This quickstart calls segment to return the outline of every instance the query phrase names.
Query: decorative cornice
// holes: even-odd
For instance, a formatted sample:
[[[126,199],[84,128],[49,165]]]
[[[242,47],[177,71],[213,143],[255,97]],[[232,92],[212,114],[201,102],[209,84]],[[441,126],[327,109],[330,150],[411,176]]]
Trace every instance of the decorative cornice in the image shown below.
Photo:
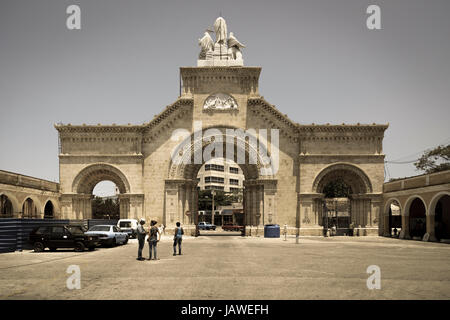
[[[141,125],[133,125],[129,124],[125,125],[118,125],[114,124],[110,125],[103,125],[99,124],[95,125],[88,125],[86,124],[78,125],[66,124],[68,125],[60,124],[55,124],[54,126],[58,132],[63,133],[98,133],[102,132],[111,133],[122,133],[126,132],[139,134],[149,130],[158,125],[162,121],[168,117],[180,107],[186,105],[193,106],[193,99],[191,98],[180,97],[179,99],[172,104],[167,106],[163,111],[158,114],[150,121]]]
[[[323,157],[338,157],[343,158],[341,157],[356,158],[366,157],[375,158],[379,158],[383,159],[385,158],[385,154],[305,154],[301,153],[300,155],[299,153],[299,157],[304,158]]]
[[[262,67],[238,66],[232,66],[228,67],[224,66],[206,66],[204,67],[180,67],[180,71],[183,76],[202,76],[217,75],[218,78],[222,78],[231,74],[241,76],[254,76],[259,77]]]
[[[315,125],[317,124],[305,125],[297,124],[301,136],[322,132],[327,133],[331,132],[336,133],[349,133],[358,132],[383,135],[385,130],[388,128],[389,124],[361,124],[342,124],[341,125],[335,124],[327,124]]]
[[[166,107],[163,111],[153,117],[155,118],[153,119],[147,123],[144,123],[143,128],[144,126],[144,131],[148,131],[152,129],[162,122],[162,121],[166,119],[182,106],[193,106],[193,98],[179,97],[173,104],[166,106]]]
[[[63,133],[74,133],[81,132],[85,133],[90,132],[97,133],[101,132],[114,133],[122,133],[127,132],[134,133],[138,133],[142,130],[143,126],[141,125],[130,125],[132,124],[124,125],[118,125],[114,124],[110,125],[100,125],[102,124],[94,125],[88,125],[84,124],[82,125],[78,125],[66,124],[68,125],[60,124],[55,124],[54,126],[58,132]]]
[[[59,154],[60,159],[61,158],[75,158],[79,157],[83,158],[86,157],[105,158],[113,157],[114,158],[137,158],[142,159],[144,156],[141,154],[107,154],[107,153],[99,155],[100,154],[76,154],[70,153],[72,154]]]

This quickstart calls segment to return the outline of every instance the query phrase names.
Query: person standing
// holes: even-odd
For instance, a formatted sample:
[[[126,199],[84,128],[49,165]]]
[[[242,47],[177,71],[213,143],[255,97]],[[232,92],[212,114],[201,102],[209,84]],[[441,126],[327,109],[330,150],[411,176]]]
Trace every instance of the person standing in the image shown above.
[[[157,222],[157,221],[152,220],[149,232],[149,239],[148,237],[149,245],[149,259],[147,260],[152,260],[152,248],[153,248],[154,254],[154,258],[153,260],[159,260],[157,257],[157,243],[161,238],[161,234],[158,227],[156,226]],[[158,237],[158,233],[159,235],[159,240]]]
[[[173,252],[174,252],[173,255],[176,256],[176,247],[178,243],[179,255],[181,255],[181,250],[182,236],[184,235],[184,231],[182,227],[181,226],[180,222],[177,222],[176,225],[177,226],[175,229],[174,235]]]
[[[145,243],[146,232],[144,227],[145,221],[146,220],[142,218],[141,217],[140,222],[137,228],[137,236],[139,245],[138,250],[138,255],[137,260],[141,261],[144,260],[145,260],[142,256],[142,251],[144,247]]]

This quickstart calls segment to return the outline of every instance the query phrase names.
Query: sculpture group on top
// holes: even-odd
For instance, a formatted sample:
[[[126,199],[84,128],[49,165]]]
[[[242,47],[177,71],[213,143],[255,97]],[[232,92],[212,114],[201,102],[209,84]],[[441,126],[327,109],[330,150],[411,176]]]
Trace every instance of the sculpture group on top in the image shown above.
[[[199,41],[199,43],[201,50],[198,61],[198,66],[243,66],[243,60],[241,50],[246,46],[238,41],[232,31],[228,36],[226,22],[224,18],[220,17],[215,20],[214,29],[216,41],[213,40],[209,33],[212,30],[207,30],[204,35]]]

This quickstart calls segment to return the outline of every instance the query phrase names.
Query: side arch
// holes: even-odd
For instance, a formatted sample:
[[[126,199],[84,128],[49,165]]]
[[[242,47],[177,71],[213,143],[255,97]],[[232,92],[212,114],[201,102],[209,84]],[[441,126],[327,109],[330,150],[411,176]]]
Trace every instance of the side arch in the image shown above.
[[[24,215],[23,208],[27,200],[30,199],[32,200],[34,205],[36,209],[36,213],[37,217],[40,217],[43,213],[42,208],[42,204],[40,200],[39,202],[39,199],[33,195],[29,195],[25,196],[21,206],[20,209],[21,214],[22,212],[22,216]]]
[[[392,197],[385,201],[385,205],[383,213],[388,214],[389,208],[391,204],[395,201],[398,203],[400,210],[402,216],[403,209],[401,203],[398,199],[399,198]]]
[[[103,163],[97,163],[88,166],[81,170],[77,175],[73,181],[72,186],[72,192],[82,194],[92,194],[92,192],[97,183],[107,180],[114,182],[119,189],[121,194],[130,193],[130,185],[125,175],[121,170],[109,164]]]
[[[48,198],[43,202],[43,206],[41,211],[43,214],[44,217],[45,215],[45,209],[48,203],[52,203],[51,204],[53,207],[53,218],[56,218],[59,214],[60,210],[58,201],[55,201],[50,198]]]
[[[417,198],[421,200],[422,201],[425,208],[425,213],[426,217],[429,213],[428,214],[428,209],[427,202],[420,196],[416,194],[411,196],[406,200],[404,207],[404,210],[402,210],[402,215],[409,216],[410,212],[410,208],[413,201]]]
[[[22,208],[22,207],[17,199],[12,193],[5,191],[1,191],[0,194],[5,196],[11,201],[13,213],[17,213],[21,212]]]
[[[312,187],[312,191],[318,193],[322,193],[323,189],[327,184],[329,182],[338,178],[341,179],[348,185],[352,188],[352,194],[360,194],[371,193],[373,192],[372,185],[370,179],[364,171],[360,168],[353,164],[349,163],[340,162],[329,165],[320,171],[316,176],[313,183]]]
[[[429,204],[427,211],[427,215],[434,215],[435,210],[438,202],[441,198],[442,197],[446,195],[450,196],[450,192],[446,191],[442,191],[434,195]]]

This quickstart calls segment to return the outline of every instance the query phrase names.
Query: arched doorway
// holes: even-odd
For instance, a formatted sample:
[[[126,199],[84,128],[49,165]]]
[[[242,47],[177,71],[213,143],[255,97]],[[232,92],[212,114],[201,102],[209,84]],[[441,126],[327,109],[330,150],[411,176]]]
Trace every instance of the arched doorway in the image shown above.
[[[129,217],[130,209],[130,184],[124,174],[117,168],[111,165],[103,163],[97,163],[89,166],[80,171],[73,181],[72,190],[76,195],[72,197],[72,209],[76,219],[89,219],[93,218],[108,219],[116,219]],[[99,186],[108,189],[108,187],[112,187],[113,192],[109,195],[102,193],[100,197],[96,197],[94,190]],[[93,213],[93,207],[97,208]]]
[[[54,207],[53,203],[49,200],[46,204],[44,208],[44,219],[53,219],[54,217]]]
[[[120,191],[116,184],[111,181],[108,180],[97,183],[92,192],[93,196],[92,203],[92,219],[120,219],[120,198],[119,200]]]
[[[204,222],[211,223],[219,227],[225,224],[244,225],[243,206],[245,177],[239,165],[233,161],[220,158],[218,159],[212,159],[204,164],[197,173],[198,187],[198,202],[199,222]]]
[[[402,227],[402,216],[400,203],[395,199],[391,199],[386,202],[385,213],[386,220],[385,231],[385,236],[389,236],[398,237],[401,231]]]
[[[34,202],[31,198],[27,198],[24,202],[22,208],[22,217],[25,218],[37,218],[37,212],[38,214],[37,207]]]
[[[422,239],[426,232],[426,210],[424,202],[419,198],[415,198],[411,203],[409,207],[409,232],[412,239],[418,240]]]
[[[436,203],[434,211],[435,221],[435,235],[437,240],[446,239],[450,239],[450,195],[445,194],[440,196],[438,201]]]
[[[12,217],[13,215],[13,207],[12,203],[9,198],[5,195],[1,194],[3,195],[0,195],[0,216],[1,218],[5,218]]]
[[[325,198],[324,202],[326,211],[322,219],[322,225],[328,228],[336,228],[336,235],[349,235],[351,221],[350,202],[350,194],[352,194],[352,189],[341,177],[337,177],[335,180],[331,180],[324,186],[323,191]]]
[[[312,189],[320,197],[314,198],[314,212],[317,216],[313,220],[325,229],[335,227],[337,235],[349,235],[354,228],[376,226],[378,223],[378,215],[373,209],[374,200],[378,200],[372,194],[372,185],[367,175],[359,168],[351,164],[345,163],[337,163],[329,166],[322,170],[315,178]]]
[[[184,139],[172,153],[168,176],[165,186],[165,192],[164,221],[166,225],[171,225],[177,220],[185,224],[197,225],[199,220],[198,211],[198,174],[202,166],[212,159],[226,159],[237,164],[244,177],[243,189],[243,225],[257,227],[267,223],[274,223],[276,219],[276,200],[277,182],[273,177],[275,162],[270,155],[267,147],[261,142],[256,143],[257,138],[247,133],[244,137],[230,133],[231,128],[215,128],[205,130],[198,138],[193,134]]]

